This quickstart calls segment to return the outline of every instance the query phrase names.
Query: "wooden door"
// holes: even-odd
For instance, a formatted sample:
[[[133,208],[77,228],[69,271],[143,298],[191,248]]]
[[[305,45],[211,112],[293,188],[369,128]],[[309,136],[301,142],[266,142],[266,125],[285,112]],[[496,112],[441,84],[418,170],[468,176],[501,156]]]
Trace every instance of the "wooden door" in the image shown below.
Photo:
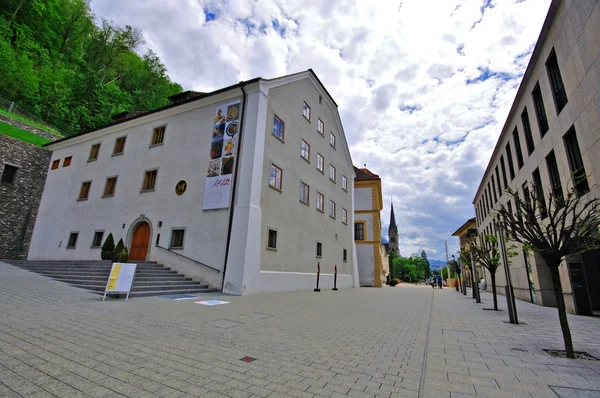
[[[148,223],[144,222],[138,225],[135,230],[133,235],[130,252],[129,259],[137,261],[145,261],[147,255],[148,247],[150,240],[150,227]]]

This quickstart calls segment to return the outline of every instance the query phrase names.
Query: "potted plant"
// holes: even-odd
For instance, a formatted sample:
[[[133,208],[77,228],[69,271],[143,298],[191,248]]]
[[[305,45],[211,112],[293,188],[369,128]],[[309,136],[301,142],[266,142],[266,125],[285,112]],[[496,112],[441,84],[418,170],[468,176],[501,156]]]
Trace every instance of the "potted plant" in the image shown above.
[[[109,233],[109,234],[101,248],[101,259],[104,260],[112,260],[114,255],[114,251],[115,247],[114,240],[112,233]]]

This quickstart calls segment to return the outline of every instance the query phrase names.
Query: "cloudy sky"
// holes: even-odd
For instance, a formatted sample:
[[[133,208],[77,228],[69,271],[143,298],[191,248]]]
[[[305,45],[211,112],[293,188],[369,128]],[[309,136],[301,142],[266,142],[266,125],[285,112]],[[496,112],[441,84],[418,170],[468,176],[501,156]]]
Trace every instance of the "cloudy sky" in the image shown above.
[[[364,165],[382,177],[385,207],[382,217],[386,236],[389,222],[390,198],[393,196],[402,256],[425,249],[431,259],[444,259],[444,240],[448,240],[449,252],[457,251],[458,243],[450,234],[474,214],[472,201],[531,54],[551,0],[250,0],[92,0],[91,5],[96,17],[110,19],[121,25],[131,25],[142,29],[147,42],[145,46],[158,54],[167,67],[169,75],[186,89],[209,91],[259,76],[271,78],[312,68],[337,102],[355,166]]]

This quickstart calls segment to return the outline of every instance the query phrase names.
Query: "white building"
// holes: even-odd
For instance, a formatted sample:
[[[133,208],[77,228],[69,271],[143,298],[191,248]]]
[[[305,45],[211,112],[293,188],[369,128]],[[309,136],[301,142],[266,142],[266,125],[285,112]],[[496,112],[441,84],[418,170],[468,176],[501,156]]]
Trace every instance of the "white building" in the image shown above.
[[[100,246],[110,232],[116,240],[122,238],[130,253],[130,261],[154,260],[167,265],[189,276],[200,279],[225,292],[237,295],[270,291],[311,289],[315,286],[317,263],[321,268],[321,287],[332,286],[334,266],[338,269],[338,287],[358,287],[358,277],[353,240],[353,165],[336,104],[312,70],[270,80],[258,78],[208,93],[187,92],[171,97],[171,104],[157,110],[131,116],[125,115],[110,125],[51,143],[52,159],[33,235],[28,258],[57,260],[100,259]]]

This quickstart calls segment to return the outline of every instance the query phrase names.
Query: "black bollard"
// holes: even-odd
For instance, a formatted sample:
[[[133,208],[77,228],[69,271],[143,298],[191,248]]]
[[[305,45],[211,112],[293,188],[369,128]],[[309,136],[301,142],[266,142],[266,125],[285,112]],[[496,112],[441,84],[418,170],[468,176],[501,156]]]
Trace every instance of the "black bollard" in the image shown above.
[[[319,286],[320,270],[320,263],[318,263],[317,266],[317,279],[316,288],[313,290],[316,292],[320,292]]]
[[[334,270],[334,286],[332,290],[336,291],[338,290],[337,287],[337,265],[335,265]]]

